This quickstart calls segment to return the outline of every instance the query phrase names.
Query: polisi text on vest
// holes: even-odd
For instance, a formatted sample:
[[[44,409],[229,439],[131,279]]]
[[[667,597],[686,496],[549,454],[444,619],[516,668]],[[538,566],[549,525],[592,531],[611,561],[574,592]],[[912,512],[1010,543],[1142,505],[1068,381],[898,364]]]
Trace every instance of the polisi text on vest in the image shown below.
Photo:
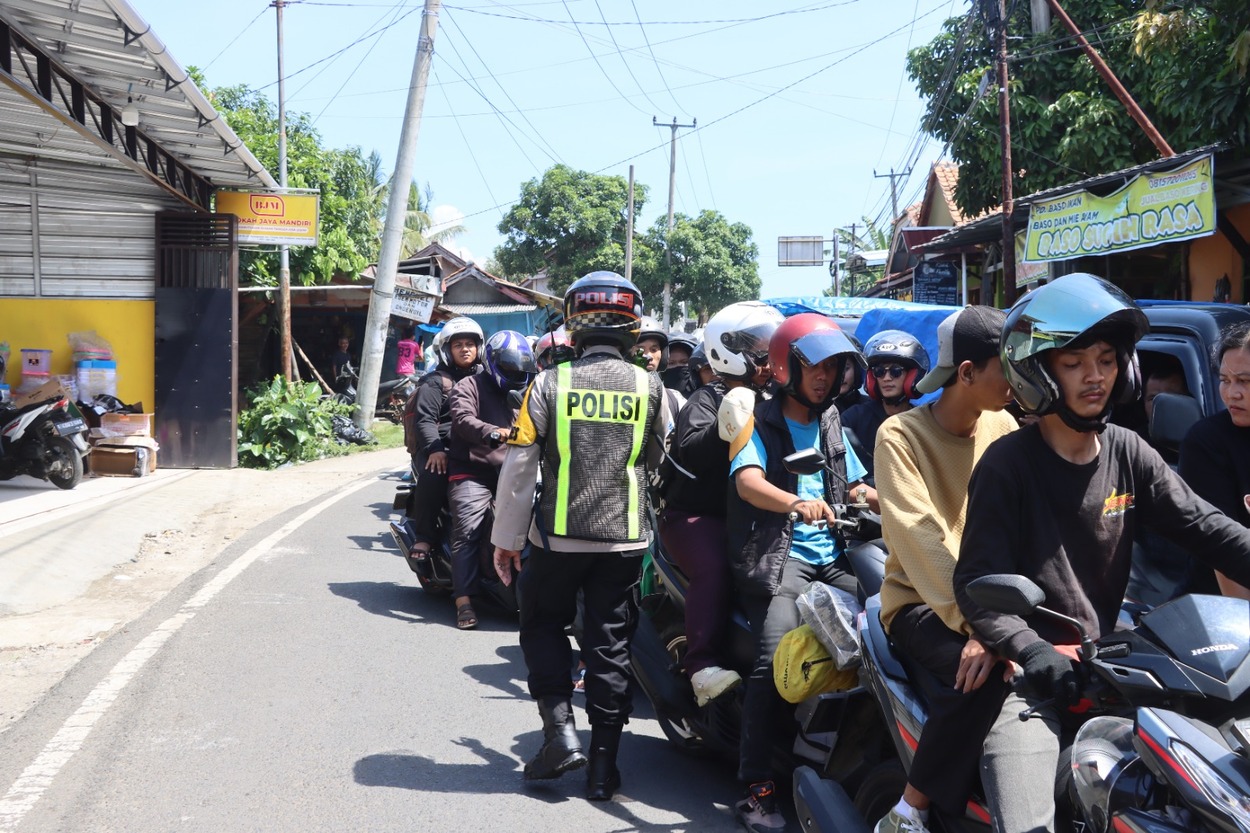
[[[565,402],[565,416],[574,419],[579,418],[631,422],[641,418],[644,414],[641,396],[632,393],[585,390],[572,390],[567,392]]]

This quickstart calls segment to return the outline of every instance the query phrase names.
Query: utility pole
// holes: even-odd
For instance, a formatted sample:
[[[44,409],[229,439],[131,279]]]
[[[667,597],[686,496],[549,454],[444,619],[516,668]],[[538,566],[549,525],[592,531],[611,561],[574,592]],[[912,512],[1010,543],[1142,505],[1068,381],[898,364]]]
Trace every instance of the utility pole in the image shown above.
[[[634,182],[634,165],[629,165],[628,196],[627,233],[625,244],[626,259],[625,264],[625,280],[632,280],[633,241],[635,205]]]
[[[905,171],[896,174],[892,167],[889,174],[877,174],[874,168],[874,178],[889,178],[890,182],[892,211],[891,226],[895,224],[899,216],[896,179],[904,179],[910,175],[912,169],[910,167]]]
[[[292,365],[290,270],[289,247],[283,243],[279,248],[280,258],[279,317],[281,373],[288,382],[292,380]],[[287,168],[287,143],[285,107],[283,8],[291,0],[275,0],[272,4],[276,10],[278,89],[278,118],[279,186],[285,192],[288,183]]]
[[[400,257],[404,222],[413,174],[415,155],[441,0],[425,0],[419,37],[395,167],[392,175],[387,214],[374,284],[371,294],[357,395],[356,425],[367,429],[371,423],[375,410],[382,360],[390,318],[396,272]]]
[[[1170,157],[1176,154],[1108,65],[1088,41],[1057,0],[1049,0],[1049,4],[1064,27],[1075,37],[1085,54],[1131,116],[1163,157]]]
[[[697,127],[697,119],[693,119],[690,125],[679,125],[675,116],[670,126],[671,132],[669,193],[668,206],[666,248],[666,273],[663,294],[662,325],[667,332],[670,324],[671,288],[671,247],[670,240],[674,222],[675,174],[676,142],[677,129]],[[653,115],[653,125],[660,126],[657,120]]]
[[[1007,38],[1007,16],[1005,0],[990,0],[986,4],[992,11],[992,20],[995,25],[997,41],[997,63],[999,90],[1000,138],[1002,157],[1002,254],[1001,258],[1004,301],[1007,306],[1011,306],[1017,298],[1015,251],[1015,238],[1012,217],[1013,213],[1012,166]]]

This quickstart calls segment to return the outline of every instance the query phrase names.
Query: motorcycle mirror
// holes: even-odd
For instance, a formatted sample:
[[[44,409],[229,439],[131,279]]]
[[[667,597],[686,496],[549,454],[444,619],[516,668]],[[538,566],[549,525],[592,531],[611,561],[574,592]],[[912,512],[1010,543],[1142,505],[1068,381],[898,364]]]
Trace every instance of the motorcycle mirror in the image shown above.
[[[808,476],[818,474],[824,470],[826,461],[822,453],[813,447],[786,456],[783,460],[783,465],[789,473],[801,476]]]
[[[1045,600],[1045,594],[1032,580],[1020,575],[998,574],[984,576],[973,580],[966,585],[967,592],[972,601],[981,607],[994,612],[1018,616],[1026,616],[1034,612]]]

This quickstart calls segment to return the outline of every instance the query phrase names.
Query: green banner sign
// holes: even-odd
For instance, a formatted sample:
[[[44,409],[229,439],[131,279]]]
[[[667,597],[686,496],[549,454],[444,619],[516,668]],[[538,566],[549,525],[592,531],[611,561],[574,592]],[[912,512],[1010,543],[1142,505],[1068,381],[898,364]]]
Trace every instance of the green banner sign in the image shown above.
[[[1042,263],[1131,250],[1212,235],[1216,229],[1212,156],[1206,156],[1171,171],[1139,175],[1116,192],[1104,197],[1081,191],[1030,205],[1024,262]]]

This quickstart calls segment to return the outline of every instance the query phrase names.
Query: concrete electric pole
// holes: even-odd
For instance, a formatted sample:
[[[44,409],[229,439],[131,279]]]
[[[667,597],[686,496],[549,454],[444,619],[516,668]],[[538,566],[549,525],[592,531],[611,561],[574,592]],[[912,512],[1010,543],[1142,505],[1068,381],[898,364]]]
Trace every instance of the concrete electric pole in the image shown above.
[[[910,175],[912,169],[910,168],[897,174],[892,167],[889,174],[877,174],[874,168],[874,178],[888,178],[890,181],[892,213],[891,222],[891,227],[896,223],[899,216],[899,212],[897,198],[897,179],[904,179]]]
[[[670,126],[671,132],[669,193],[668,200],[667,231],[666,244],[666,274],[663,293],[662,326],[667,331],[670,326],[671,284],[671,250],[669,238],[673,230],[674,218],[676,140],[677,130],[683,128],[697,128],[697,119],[692,119],[692,123],[688,125],[679,125],[675,116]],[[660,126],[657,120],[653,115],[653,125]]]
[[[414,166],[416,149],[441,0],[425,0],[419,38],[395,168],[392,174],[387,213],[373,289],[371,294],[357,395],[357,409],[354,420],[357,426],[367,429],[371,424],[375,409],[382,361],[390,318],[395,279],[402,247],[402,236]]]
[[[280,349],[280,362],[282,375],[289,382],[293,377],[291,322],[290,267],[289,247],[284,244],[279,246],[280,260],[279,312]],[[278,139],[279,161],[279,186],[285,192],[288,183],[287,166],[287,141],[285,111],[284,50],[283,25],[283,8],[291,0],[274,0],[273,5],[276,10],[278,90]]]

